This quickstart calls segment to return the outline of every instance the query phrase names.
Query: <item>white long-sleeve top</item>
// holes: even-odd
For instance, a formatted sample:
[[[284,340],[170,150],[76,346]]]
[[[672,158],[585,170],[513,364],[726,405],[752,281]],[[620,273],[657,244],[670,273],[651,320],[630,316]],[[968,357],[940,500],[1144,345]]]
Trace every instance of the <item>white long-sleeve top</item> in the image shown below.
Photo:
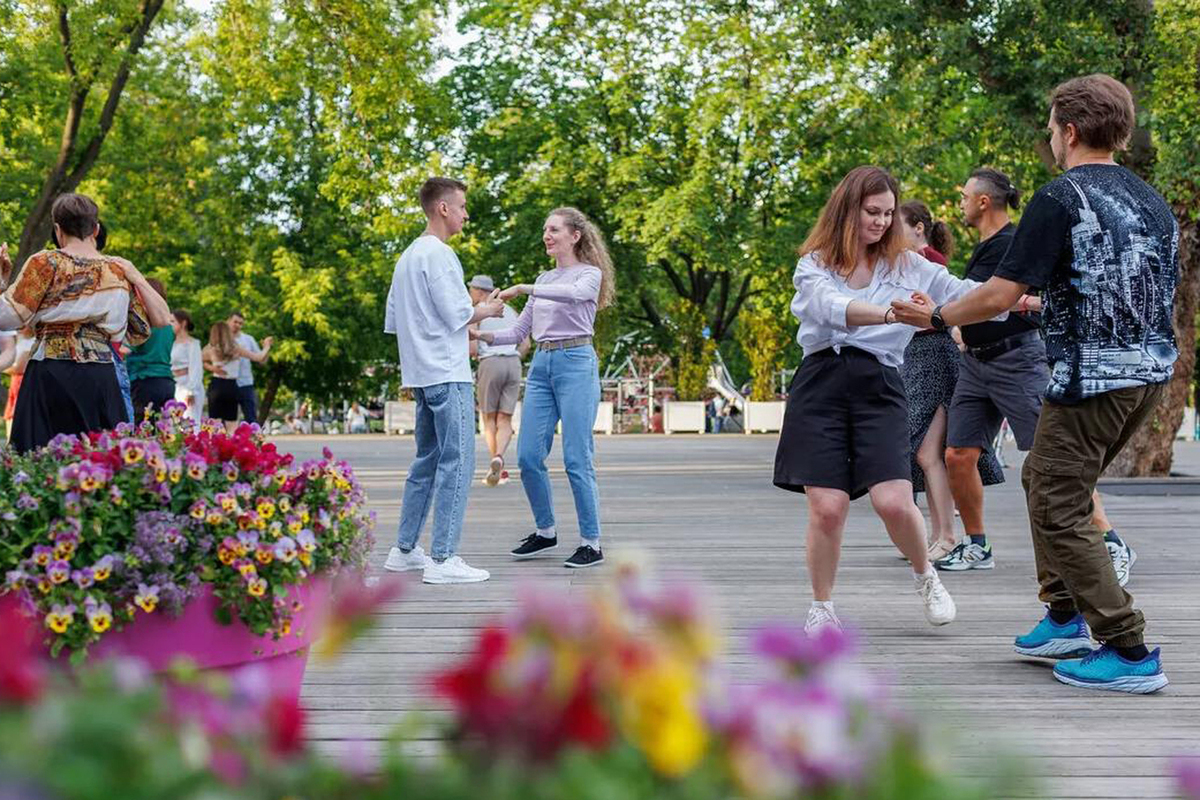
[[[944,267],[928,260],[914,252],[905,251],[893,265],[877,264],[870,282],[861,289],[850,288],[843,277],[824,267],[815,254],[807,254],[798,261],[793,280],[796,291],[790,308],[800,323],[796,339],[806,356],[831,347],[838,353],[842,347],[854,347],[872,354],[884,365],[898,367],[902,364],[904,350],[918,329],[901,323],[851,327],[847,325],[847,307],[855,300],[886,307],[895,299],[910,300],[914,291],[924,292],[940,305],[961,297],[980,285],[975,281],[955,277]]]

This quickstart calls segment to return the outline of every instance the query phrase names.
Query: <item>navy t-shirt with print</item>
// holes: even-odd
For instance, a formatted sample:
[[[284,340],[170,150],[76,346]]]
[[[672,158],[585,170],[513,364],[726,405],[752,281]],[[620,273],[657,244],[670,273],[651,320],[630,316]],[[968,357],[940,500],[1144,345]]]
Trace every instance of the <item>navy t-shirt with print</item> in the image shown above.
[[[1028,205],[1002,264],[995,271],[996,276],[1043,289],[1043,323],[1052,376],[1046,395],[1048,400],[1071,404],[1116,389],[1168,381],[1178,354],[1172,324],[1173,299],[1178,279],[1179,228],[1170,208],[1161,196],[1128,169],[1113,164],[1087,164],[1073,168],[1037,191]]]

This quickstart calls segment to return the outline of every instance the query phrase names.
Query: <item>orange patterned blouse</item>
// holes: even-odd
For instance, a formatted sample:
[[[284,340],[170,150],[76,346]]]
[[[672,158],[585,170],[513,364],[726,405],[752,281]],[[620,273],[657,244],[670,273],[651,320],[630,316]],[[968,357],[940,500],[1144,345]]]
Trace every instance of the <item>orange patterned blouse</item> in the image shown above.
[[[110,342],[123,340],[133,347],[149,338],[151,329],[144,306],[126,279],[122,259],[111,257],[87,258],[52,250],[36,253],[28,259],[15,282],[0,297],[0,331],[33,326],[35,340],[33,360],[54,359],[82,362],[112,362]]]

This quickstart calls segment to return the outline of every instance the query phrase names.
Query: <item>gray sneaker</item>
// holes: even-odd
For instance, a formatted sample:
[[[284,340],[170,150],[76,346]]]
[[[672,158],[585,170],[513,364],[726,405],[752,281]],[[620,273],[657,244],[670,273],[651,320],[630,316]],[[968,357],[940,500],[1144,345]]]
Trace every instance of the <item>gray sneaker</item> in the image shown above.
[[[959,544],[945,557],[933,563],[937,569],[948,571],[989,570],[994,568],[995,564],[990,545],[981,546],[968,540]]]
[[[1129,581],[1131,569],[1137,558],[1136,552],[1124,541],[1119,543],[1105,540],[1105,544],[1108,550],[1118,581],[1119,586],[1125,587]]]

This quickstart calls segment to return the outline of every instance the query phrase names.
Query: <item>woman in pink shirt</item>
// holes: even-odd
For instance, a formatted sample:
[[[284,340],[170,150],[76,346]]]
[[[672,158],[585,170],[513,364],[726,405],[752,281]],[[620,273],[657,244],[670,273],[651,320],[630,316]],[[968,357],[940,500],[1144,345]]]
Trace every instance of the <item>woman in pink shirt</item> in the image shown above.
[[[556,260],[555,268],[539,275],[534,284],[515,285],[499,295],[505,301],[522,294],[530,296],[515,326],[504,331],[472,333],[489,344],[515,344],[531,334],[538,347],[527,377],[518,444],[518,458],[522,482],[533,512],[536,530],[511,551],[515,559],[530,559],[558,547],[550,480],[544,463],[553,443],[557,423],[562,422],[564,464],[573,493],[582,541],[564,566],[575,568],[594,566],[602,562],[597,487],[593,462],[593,430],[600,394],[598,362],[592,343],[596,310],[611,305],[614,295],[613,267],[601,232],[584,214],[573,207],[553,210],[545,223],[543,239],[547,254]]]

